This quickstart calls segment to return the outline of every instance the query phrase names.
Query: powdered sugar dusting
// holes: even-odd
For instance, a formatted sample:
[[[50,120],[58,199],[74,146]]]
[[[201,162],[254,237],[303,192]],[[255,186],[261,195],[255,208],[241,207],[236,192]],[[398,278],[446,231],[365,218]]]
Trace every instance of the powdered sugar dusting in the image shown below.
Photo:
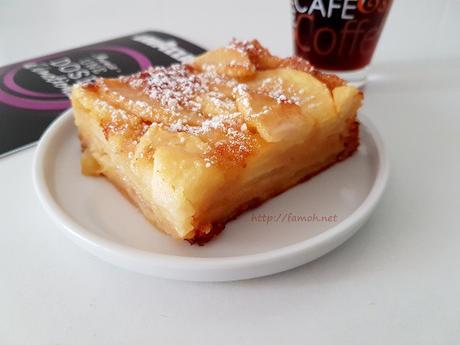
[[[238,40],[235,38],[233,38],[228,46],[229,48],[234,49],[240,52],[245,53],[251,52],[256,53],[259,48],[259,47],[255,45],[255,41],[254,40],[248,41],[250,40]]]
[[[133,88],[140,89],[152,99],[159,101],[162,107],[171,112],[176,112],[182,109],[194,111],[198,111],[201,105],[195,100],[197,95],[202,94],[208,91],[208,83],[201,75],[193,73],[191,67],[187,65],[175,64],[168,67],[152,67],[147,70],[128,77],[122,77],[122,80],[126,82]]]
[[[290,86],[285,87],[284,82],[281,78],[266,78],[262,83],[259,88],[259,92],[265,93],[269,96],[277,101],[277,103],[283,104],[281,103],[293,104],[300,105],[300,98],[296,91]]]

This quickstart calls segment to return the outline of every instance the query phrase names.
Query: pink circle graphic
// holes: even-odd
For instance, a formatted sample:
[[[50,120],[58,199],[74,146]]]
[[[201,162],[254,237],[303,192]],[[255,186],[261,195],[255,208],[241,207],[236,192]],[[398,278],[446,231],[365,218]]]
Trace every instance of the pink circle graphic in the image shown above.
[[[42,110],[64,110],[70,106],[70,101],[66,98],[65,94],[59,93],[46,93],[38,92],[26,89],[16,83],[14,77],[21,67],[17,67],[6,73],[3,79],[5,85],[8,89],[26,97],[28,96],[42,98],[46,99],[44,100],[24,98],[22,97],[9,94],[0,89],[0,101],[11,106],[20,108]],[[121,53],[130,57],[135,60],[141,70],[145,69],[151,66],[151,63],[149,58],[135,50],[129,48],[117,46],[108,46],[106,47],[92,47],[82,48],[85,50],[90,50],[111,51]],[[36,62],[62,55],[62,53],[54,54],[35,60],[30,60],[23,63]],[[61,98],[61,100],[51,100],[45,98]]]
[[[19,67],[8,72],[4,77],[4,83],[7,88],[18,93],[22,95],[29,96],[45,98],[60,98],[65,97],[65,95],[61,93],[44,93],[28,90],[20,86],[14,81],[14,77],[15,75],[21,67]]]
[[[27,109],[44,110],[62,110],[66,109],[70,106],[70,102],[68,99],[59,101],[47,100],[36,100],[19,97],[9,94],[5,93],[4,91],[0,89],[0,102],[14,107]]]

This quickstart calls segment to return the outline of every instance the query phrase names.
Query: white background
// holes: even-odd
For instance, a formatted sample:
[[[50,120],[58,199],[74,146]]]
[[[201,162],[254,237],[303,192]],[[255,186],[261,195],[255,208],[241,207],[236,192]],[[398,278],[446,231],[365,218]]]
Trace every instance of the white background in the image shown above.
[[[359,233],[336,251],[310,264],[276,276],[233,283],[189,283],[161,280],[124,271],[96,259],[71,243],[42,210],[33,191],[31,176],[33,148],[0,160],[0,344],[264,344],[382,344],[458,344],[460,340],[460,155],[460,0],[400,0],[395,2],[376,55],[363,109],[380,129],[388,147],[392,170],[387,191],[375,214]],[[277,54],[288,55],[291,51],[290,7],[288,1],[138,1],[40,1],[0,0],[0,65],[146,29],[157,29],[175,33],[210,48],[225,44],[231,37],[246,38],[257,37]]]

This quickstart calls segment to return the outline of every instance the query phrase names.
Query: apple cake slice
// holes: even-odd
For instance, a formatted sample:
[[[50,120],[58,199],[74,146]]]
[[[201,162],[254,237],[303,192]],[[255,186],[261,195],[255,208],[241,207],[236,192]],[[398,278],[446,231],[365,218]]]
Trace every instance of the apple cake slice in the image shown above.
[[[188,64],[179,64],[168,67],[153,67],[133,75],[112,79],[99,79],[91,83],[74,86],[71,95],[73,110],[82,148],[81,171],[87,175],[104,175],[138,206],[147,219],[159,229],[177,238],[200,244],[205,243],[222,230],[226,223],[246,210],[254,207],[305,180],[337,162],[351,156],[359,144],[359,124],[355,115],[362,102],[362,93],[334,75],[324,74],[316,70],[306,61],[299,58],[277,58],[255,41],[233,41],[226,47],[205,53]]]

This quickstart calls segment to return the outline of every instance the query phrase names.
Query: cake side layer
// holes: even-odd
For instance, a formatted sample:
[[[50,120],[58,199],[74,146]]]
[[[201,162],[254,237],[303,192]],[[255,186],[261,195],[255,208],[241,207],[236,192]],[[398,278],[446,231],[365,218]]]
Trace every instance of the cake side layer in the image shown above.
[[[338,153],[336,157],[327,162],[325,162],[323,166],[319,167],[312,171],[308,172],[304,175],[295,183],[285,188],[271,193],[263,198],[254,198],[240,205],[229,215],[219,220],[213,221],[210,231],[206,232],[197,228],[192,239],[186,239],[192,244],[204,245],[222,232],[228,222],[235,219],[243,213],[252,209],[256,208],[269,200],[297,185],[307,181],[329,168],[353,155],[357,150],[359,146],[359,122],[355,121],[350,124],[350,133],[344,140],[344,147],[342,151]]]

